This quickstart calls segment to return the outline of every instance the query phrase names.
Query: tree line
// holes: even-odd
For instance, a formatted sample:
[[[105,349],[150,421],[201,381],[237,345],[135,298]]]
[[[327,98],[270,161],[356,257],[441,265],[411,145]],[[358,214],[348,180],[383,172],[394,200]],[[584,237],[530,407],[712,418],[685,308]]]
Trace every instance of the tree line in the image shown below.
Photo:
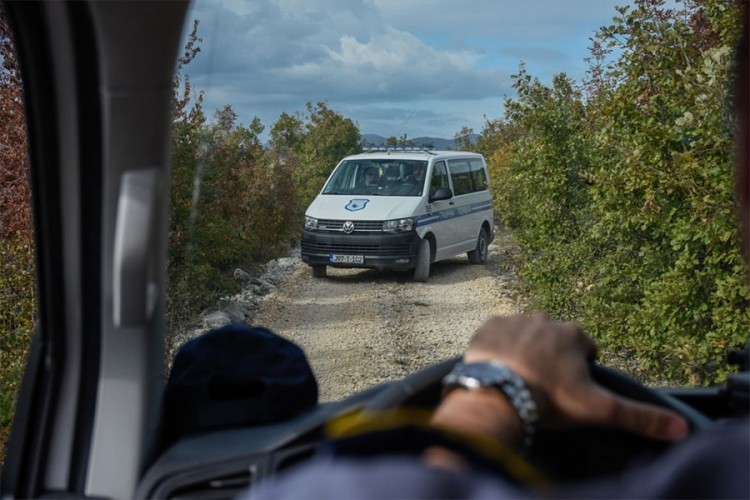
[[[204,309],[214,306],[219,298],[239,291],[233,275],[235,269],[252,270],[258,265],[287,253],[291,242],[299,236],[304,210],[314,197],[340,158],[360,151],[360,133],[356,124],[328,107],[326,103],[308,103],[305,112],[282,113],[269,130],[270,143],[266,148],[259,139],[265,128],[257,117],[247,126],[237,123],[237,116],[230,105],[216,111],[209,120],[204,113],[202,92],[194,90],[184,69],[199,53],[198,21],[195,22],[174,77],[175,112],[172,137],[172,205],[167,276],[168,282],[168,324],[172,332],[193,319]]]

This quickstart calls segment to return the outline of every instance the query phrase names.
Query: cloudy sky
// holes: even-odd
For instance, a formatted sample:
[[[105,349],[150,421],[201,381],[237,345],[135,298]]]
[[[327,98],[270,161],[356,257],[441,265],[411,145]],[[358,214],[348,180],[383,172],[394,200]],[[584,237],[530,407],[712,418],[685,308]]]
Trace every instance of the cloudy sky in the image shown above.
[[[452,138],[464,125],[479,133],[486,118],[501,117],[504,96],[513,96],[511,75],[516,73],[522,60],[531,74],[548,83],[554,74],[564,72],[580,83],[585,73],[590,37],[617,14],[614,7],[630,0],[198,0],[189,17],[200,21],[201,53],[186,69],[195,87],[204,90],[207,112],[230,103],[244,125],[259,116],[267,131],[282,113],[304,112],[306,102],[326,101],[331,108],[356,122],[361,132],[392,136]]]

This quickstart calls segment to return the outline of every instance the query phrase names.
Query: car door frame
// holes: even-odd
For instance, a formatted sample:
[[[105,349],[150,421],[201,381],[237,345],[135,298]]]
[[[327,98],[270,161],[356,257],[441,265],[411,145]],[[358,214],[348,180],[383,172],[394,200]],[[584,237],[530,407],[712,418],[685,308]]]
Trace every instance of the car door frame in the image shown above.
[[[187,2],[84,2],[12,2],[5,4],[17,43],[23,81],[29,139],[29,156],[36,242],[39,319],[20,393],[2,476],[2,497],[78,496],[131,497],[155,446],[163,376],[163,316],[169,164],[169,130],[173,72],[187,8]],[[132,270],[140,289],[118,280]]]

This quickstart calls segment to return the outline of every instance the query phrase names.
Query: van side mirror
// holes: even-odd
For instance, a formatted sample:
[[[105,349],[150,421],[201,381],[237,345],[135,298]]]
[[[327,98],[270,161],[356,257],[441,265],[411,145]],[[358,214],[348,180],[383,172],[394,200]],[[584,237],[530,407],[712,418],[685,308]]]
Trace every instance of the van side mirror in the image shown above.
[[[453,193],[451,189],[446,187],[438,188],[434,194],[430,196],[430,201],[436,201],[445,200],[449,199],[453,197]]]

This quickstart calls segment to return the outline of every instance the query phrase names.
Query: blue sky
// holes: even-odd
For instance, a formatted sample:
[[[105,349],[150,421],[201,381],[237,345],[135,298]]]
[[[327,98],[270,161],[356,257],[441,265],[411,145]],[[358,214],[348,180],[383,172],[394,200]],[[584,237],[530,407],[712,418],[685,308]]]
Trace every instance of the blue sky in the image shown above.
[[[229,103],[245,125],[257,115],[268,130],[282,112],[304,112],[306,102],[326,101],[329,107],[358,123],[361,133],[412,137],[427,136],[451,138],[464,126],[480,132],[486,118],[502,117],[504,96],[513,96],[512,77],[523,60],[530,74],[548,83],[554,74],[564,72],[580,83],[585,74],[590,39],[600,26],[610,24],[617,5],[628,4],[629,0],[210,0],[197,1],[188,19],[199,19],[202,52],[186,69],[195,87],[205,91],[205,107],[208,113]]]

